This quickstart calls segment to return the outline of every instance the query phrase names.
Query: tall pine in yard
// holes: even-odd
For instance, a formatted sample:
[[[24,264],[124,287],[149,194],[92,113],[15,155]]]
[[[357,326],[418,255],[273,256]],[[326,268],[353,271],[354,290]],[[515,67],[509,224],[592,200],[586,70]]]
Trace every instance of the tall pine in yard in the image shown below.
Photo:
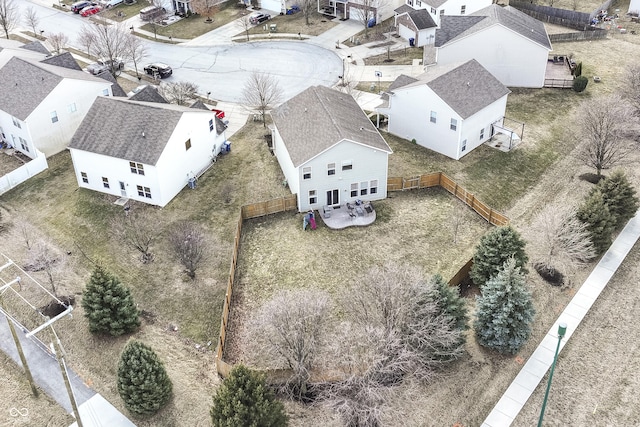
[[[604,195],[600,189],[596,187],[587,197],[576,213],[576,217],[582,222],[586,224],[587,231],[589,232],[591,240],[597,253],[601,254],[605,252],[611,244],[612,236],[616,223],[616,219],[611,213],[605,201]]]
[[[118,367],[118,376],[117,389],[128,410],[138,415],[150,415],[155,413],[167,403],[172,393],[172,384],[161,361],[153,350],[141,342],[133,340],[126,345],[121,355]]]
[[[478,341],[481,345],[498,351],[502,353],[515,354],[531,335],[531,325],[535,312],[533,306],[531,294],[526,284],[524,275],[513,258],[506,262],[500,272],[489,280],[481,290],[481,296],[477,297],[476,319],[474,325]]]
[[[596,188],[600,190],[605,204],[616,221],[616,227],[620,228],[630,219],[634,216],[639,206],[639,201],[634,188],[622,170],[618,170],[599,182]]]
[[[528,263],[528,257],[525,252],[525,243],[518,232],[510,226],[503,226],[494,229],[482,237],[480,242],[473,257],[473,265],[470,272],[470,277],[475,284],[481,287],[493,276],[501,269],[506,261],[513,258],[517,267],[519,267],[526,273],[525,265]]]
[[[118,336],[135,331],[140,325],[138,311],[128,288],[119,282],[118,278],[104,270],[101,266],[97,266],[91,276],[83,295],[82,306],[85,312],[85,316],[89,322],[89,328],[92,333],[107,333],[113,336]]]
[[[456,328],[460,330],[464,330],[468,329],[468,314],[465,300],[460,296],[458,287],[450,286],[443,278],[440,274],[436,274],[430,279],[433,286],[430,296],[437,306],[440,315],[445,315],[452,319]]]
[[[268,387],[263,376],[242,365],[238,365],[231,370],[229,375],[223,382],[213,399],[213,406],[210,413],[214,427],[279,427],[288,425],[288,420],[282,403],[277,400],[272,392]]]

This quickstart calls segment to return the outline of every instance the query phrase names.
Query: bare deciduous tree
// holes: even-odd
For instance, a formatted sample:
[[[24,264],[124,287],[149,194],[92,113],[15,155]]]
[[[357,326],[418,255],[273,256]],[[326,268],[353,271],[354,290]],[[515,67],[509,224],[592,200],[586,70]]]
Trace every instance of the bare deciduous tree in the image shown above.
[[[627,100],[633,107],[636,113],[640,113],[640,91],[637,89],[640,88],[640,64],[631,64],[626,68],[621,80],[620,94],[622,98]]]
[[[40,20],[33,6],[28,6],[24,11],[23,18],[26,25],[31,28],[34,36],[37,36],[36,28],[39,24]]]
[[[283,93],[275,77],[265,73],[254,71],[245,84],[242,94],[242,102],[247,109],[260,112],[264,127],[266,127],[266,112],[279,105],[283,97]]]
[[[90,27],[84,25],[78,35],[78,41],[86,50],[87,56],[90,56],[93,49],[92,49],[97,37],[96,36],[95,32],[91,31]]]
[[[257,366],[266,366],[292,369],[292,374],[287,384],[287,390],[299,398],[306,394],[311,370],[318,359],[327,332],[325,326],[330,307],[329,297],[323,292],[307,290],[299,291],[280,291],[270,300],[262,306],[250,324],[251,356]]]
[[[250,16],[248,15],[244,15],[236,21],[236,25],[238,25],[245,34],[246,38],[246,41],[248,42],[250,41],[249,32],[253,26],[250,21]]]
[[[28,271],[43,271],[46,275],[53,294],[57,296],[57,290],[56,286],[64,269],[64,257],[53,245],[45,241],[39,241],[31,247],[28,253],[27,264],[23,267]]]
[[[363,25],[365,34],[364,35],[365,39],[369,39],[369,23],[372,19],[376,19],[376,15],[380,15],[382,10],[387,6],[388,0],[359,0],[351,5],[349,15],[350,19],[353,19]]]
[[[5,37],[9,40],[9,35],[12,29],[18,24],[19,20],[19,9],[17,5],[14,0],[0,0],[0,25],[5,33]]]
[[[119,59],[128,57],[131,34],[126,29],[125,24],[121,23],[107,25],[97,22],[92,25],[84,26],[81,31],[81,39],[83,43],[90,51],[94,57],[108,61],[112,66],[111,73],[115,78],[119,70],[117,67]]]
[[[623,137],[631,119],[631,108],[618,96],[609,96],[598,101],[599,102],[586,101],[581,105],[579,114],[577,119],[578,133],[582,141],[577,151],[577,158],[587,166],[596,169],[597,175],[601,175],[602,170],[622,164],[633,148]]]
[[[316,10],[317,6],[317,2],[314,0],[300,0],[298,3],[302,13],[305,19],[305,24],[310,26],[311,22],[310,19],[312,15]]]
[[[191,279],[195,279],[197,270],[202,264],[206,258],[208,247],[204,231],[194,223],[186,221],[181,221],[174,226],[169,235],[169,242],[173,252],[184,267],[187,274]]]
[[[191,7],[196,14],[206,16],[206,22],[211,22],[214,20],[210,17],[216,13],[219,8],[220,1],[216,0],[191,0]]]
[[[126,47],[126,55],[125,57],[133,62],[137,77],[139,77],[139,74],[137,66],[147,55],[147,48],[142,39],[130,33],[127,38]]]
[[[118,218],[114,218],[112,222],[112,229],[117,237],[126,245],[133,249],[137,250],[141,255],[141,261],[144,263],[152,262],[154,257],[151,251],[151,246],[156,240],[159,232],[156,227],[155,223],[149,215],[143,211],[139,213],[130,213]]]
[[[198,88],[196,84],[189,82],[182,81],[178,82],[161,83],[158,90],[160,94],[171,103],[179,105],[185,105],[197,98],[197,92]]]
[[[557,269],[567,270],[580,263],[587,262],[596,255],[586,224],[578,220],[573,209],[555,204],[557,205],[549,205],[539,213],[533,223],[530,231],[531,237],[529,241],[532,248],[531,252],[537,255],[535,261],[550,274]]]
[[[63,49],[68,45],[69,39],[67,35],[63,33],[54,33],[49,36],[48,40],[56,54],[60,54]]]
[[[454,244],[458,243],[458,237],[461,226],[465,223],[466,215],[468,208],[463,202],[456,200],[454,205],[450,216],[451,224],[451,229],[453,237],[453,242]]]

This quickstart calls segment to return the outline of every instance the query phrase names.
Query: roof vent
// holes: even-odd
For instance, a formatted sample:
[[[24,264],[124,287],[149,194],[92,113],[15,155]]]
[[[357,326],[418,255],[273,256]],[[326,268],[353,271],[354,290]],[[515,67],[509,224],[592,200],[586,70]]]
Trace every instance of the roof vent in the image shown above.
[[[145,136],[146,138],[144,130],[142,133],[142,137],[144,138]]]

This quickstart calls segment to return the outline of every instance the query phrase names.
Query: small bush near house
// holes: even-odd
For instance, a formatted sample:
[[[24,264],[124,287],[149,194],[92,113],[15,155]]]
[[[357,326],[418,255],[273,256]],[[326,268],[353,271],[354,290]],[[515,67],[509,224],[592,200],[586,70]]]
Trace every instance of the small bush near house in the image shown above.
[[[575,78],[573,82],[572,87],[574,91],[579,93],[585,90],[587,86],[588,82],[588,78],[584,76],[580,76]]]
[[[155,413],[167,403],[172,394],[172,383],[162,363],[154,351],[143,343],[134,340],[128,343],[123,350],[118,367],[118,380],[117,385],[118,391],[128,410],[138,415],[151,415]]]

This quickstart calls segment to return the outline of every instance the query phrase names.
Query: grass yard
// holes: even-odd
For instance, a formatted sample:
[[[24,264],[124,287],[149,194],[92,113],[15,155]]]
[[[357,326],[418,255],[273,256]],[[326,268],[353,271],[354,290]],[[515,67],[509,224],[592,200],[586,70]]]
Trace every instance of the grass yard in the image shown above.
[[[316,36],[323,33],[338,24],[320,13],[312,12],[309,21],[309,25],[307,25],[303,12],[299,12],[291,15],[276,15],[266,21],[251,28],[248,33],[252,35],[268,34],[269,30],[264,30],[263,26],[277,25],[276,31],[279,33],[296,35],[298,34],[310,36]],[[239,32],[237,36],[246,35],[243,27],[239,26]]]
[[[365,65],[412,65],[414,59],[423,59],[423,48],[415,47],[405,47],[404,49],[396,50],[392,50],[389,55],[390,62],[386,53],[380,55],[364,58]]]

